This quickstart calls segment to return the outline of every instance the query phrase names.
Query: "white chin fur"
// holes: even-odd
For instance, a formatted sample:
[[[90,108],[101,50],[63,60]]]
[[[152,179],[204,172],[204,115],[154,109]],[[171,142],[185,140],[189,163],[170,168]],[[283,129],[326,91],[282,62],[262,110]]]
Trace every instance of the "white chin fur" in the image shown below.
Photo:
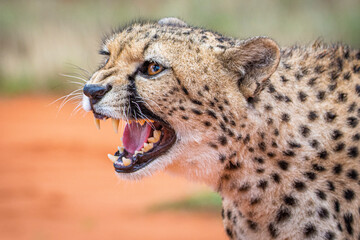
[[[88,112],[89,111],[91,111],[91,107],[89,98],[85,95],[83,93],[82,105],[83,109]]]

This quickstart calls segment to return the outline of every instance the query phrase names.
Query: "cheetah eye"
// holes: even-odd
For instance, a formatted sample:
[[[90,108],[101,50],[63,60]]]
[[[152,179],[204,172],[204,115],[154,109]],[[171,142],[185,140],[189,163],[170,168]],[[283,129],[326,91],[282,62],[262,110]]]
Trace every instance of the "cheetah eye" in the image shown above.
[[[145,62],[140,70],[141,72],[142,73],[147,76],[153,76],[160,73],[161,72],[165,69],[163,66],[155,62]]]

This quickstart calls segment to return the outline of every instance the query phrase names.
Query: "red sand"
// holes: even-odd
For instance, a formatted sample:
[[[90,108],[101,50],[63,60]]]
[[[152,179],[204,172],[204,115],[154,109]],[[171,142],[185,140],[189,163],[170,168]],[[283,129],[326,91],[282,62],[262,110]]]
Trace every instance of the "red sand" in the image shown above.
[[[82,111],[71,117],[74,104],[68,104],[57,114],[59,104],[47,105],[56,99],[55,97],[35,97],[7,98],[0,99],[0,134],[0,239],[32,239],[36,240],[59,239],[97,239],[158,239],[227,239],[223,229],[220,214],[171,211],[149,212],[148,207],[161,202],[177,200],[208,188],[202,185],[192,183],[180,178],[161,173],[139,182],[120,181],[115,175],[112,164],[106,157],[107,153],[114,153],[119,142],[119,136],[112,132],[110,121],[102,122],[102,130],[98,131],[94,126],[91,114],[84,115]]]

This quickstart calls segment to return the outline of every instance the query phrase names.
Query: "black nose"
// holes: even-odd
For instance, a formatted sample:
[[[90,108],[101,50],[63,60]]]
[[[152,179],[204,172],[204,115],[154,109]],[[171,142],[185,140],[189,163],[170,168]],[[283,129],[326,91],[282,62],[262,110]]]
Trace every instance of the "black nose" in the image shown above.
[[[86,84],[83,89],[84,94],[90,98],[91,99],[91,103],[94,104],[100,100],[105,94],[111,90],[111,85],[102,86],[94,84]]]

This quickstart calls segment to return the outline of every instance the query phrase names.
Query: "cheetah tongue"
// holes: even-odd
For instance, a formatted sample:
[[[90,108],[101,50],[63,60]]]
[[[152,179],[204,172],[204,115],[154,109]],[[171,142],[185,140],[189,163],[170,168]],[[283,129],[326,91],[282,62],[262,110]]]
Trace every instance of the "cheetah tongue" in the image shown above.
[[[130,124],[126,124],[124,131],[123,138],[123,145],[126,151],[132,154],[132,155],[136,152],[134,151],[139,151],[144,145],[147,141],[151,133],[151,126],[147,123],[143,124],[143,126],[140,124],[134,121],[133,120]]]

